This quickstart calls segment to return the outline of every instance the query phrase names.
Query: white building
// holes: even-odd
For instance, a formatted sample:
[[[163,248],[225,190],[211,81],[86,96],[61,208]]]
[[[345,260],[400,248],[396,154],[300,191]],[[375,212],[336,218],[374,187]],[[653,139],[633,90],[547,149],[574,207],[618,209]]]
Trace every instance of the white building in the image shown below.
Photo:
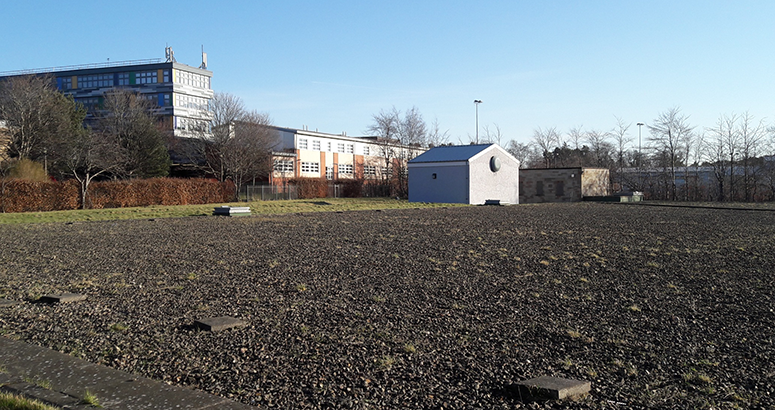
[[[397,168],[403,168],[400,164],[425,152],[425,148],[382,142],[373,137],[350,137],[344,134],[338,135],[303,129],[273,127],[278,131],[280,143],[273,153],[274,163],[271,183],[277,184],[292,178],[325,178],[330,180],[349,179],[378,180],[390,180]]]
[[[478,144],[480,145],[444,146],[433,148],[409,161],[409,202],[418,202],[483,204],[487,201],[499,201],[503,204],[519,204],[519,161],[498,145],[494,144]]]

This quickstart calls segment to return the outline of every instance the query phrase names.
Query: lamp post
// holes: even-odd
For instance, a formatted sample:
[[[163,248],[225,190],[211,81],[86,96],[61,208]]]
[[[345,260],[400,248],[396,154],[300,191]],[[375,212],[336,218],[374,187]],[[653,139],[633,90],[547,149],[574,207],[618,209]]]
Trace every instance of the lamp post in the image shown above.
[[[476,109],[476,144],[480,143],[479,142],[479,139],[478,134],[479,136],[478,121],[478,105],[483,102],[480,100],[474,100],[474,102]]]
[[[641,184],[642,172],[642,158],[641,139],[641,135],[642,127],[645,123],[639,122],[635,125],[637,125],[639,129],[639,141],[638,162],[638,169],[639,175],[638,182],[639,180],[639,185],[638,189],[642,190]]]

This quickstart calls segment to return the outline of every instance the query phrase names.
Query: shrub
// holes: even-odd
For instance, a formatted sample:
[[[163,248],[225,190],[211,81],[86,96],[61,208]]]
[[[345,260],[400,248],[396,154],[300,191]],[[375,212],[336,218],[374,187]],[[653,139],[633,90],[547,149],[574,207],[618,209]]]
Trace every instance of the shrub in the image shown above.
[[[142,180],[101,181],[90,184],[88,207],[96,209],[158,205],[184,205],[229,202],[234,196],[234,184],[230,182],[222,183],[214,180],[196,179],[155,178]],[[37,182],[19,179],[2,179],[0,183],[0,212],[27,212],[80,209],[80,185],[75,179],[62,182]]]
[[[348,198],[355,198],[362,197],[362,194],[364,182],[362,179],[340,179],[335,182],[335,184],[339,184],[341,187],[341,196]]]
[[[13,179],[21,179],[38,182],[46,182],[50,179],[45,171],[43,165],[28,159],[22,159],[20,160],[14,161],[9,170],[9,177]]]
[[[304,199],[323,198],[327,197],[328,189],[328,181],[323,178],[294,178],[289,180],[288,183],[297,187],[297,194],[299,199]]]

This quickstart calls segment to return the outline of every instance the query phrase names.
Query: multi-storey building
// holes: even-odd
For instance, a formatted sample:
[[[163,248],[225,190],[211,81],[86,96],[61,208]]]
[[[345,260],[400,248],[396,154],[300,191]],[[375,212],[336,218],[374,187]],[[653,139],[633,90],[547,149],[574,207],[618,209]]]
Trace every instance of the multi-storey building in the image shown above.
[[[388,180],[394,176],[396,172],[406,172],[406,162],[424,152],[425,148],[381,141],[374,137],[352,137],[302,129],[275,127],[279,135],[280,143],[273,153],[274,166],[271,178],[272,184],[280,184],[292,178],[325,178],[331,180],[347,179]]]
[[[167,59],[155,59],[99,63],[93,64],[18,71],[0,73],[0,78],[24,75],[50,75],[55,79],[57,88],[67,95],[71,96],[88,109],[87,120],[91,118],[96,110],[102,105],[105,93],[111,89],[118,87],[128,88],[138,92],[140,96],[151,101],[157,114],[165,129],[177,136],[185,136],[197,124],[209,117],[209,103],[213,96],[211,85],[212,72],[206,69],[206,57],[204,53],[202,65],[198,68],[175,62],[171,48],[167,48]]]

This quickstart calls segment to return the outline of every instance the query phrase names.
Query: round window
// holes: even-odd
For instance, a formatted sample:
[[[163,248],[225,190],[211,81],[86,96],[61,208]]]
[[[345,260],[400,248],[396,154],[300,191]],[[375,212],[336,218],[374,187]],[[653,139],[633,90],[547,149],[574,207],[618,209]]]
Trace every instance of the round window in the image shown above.
[[[493,155],[490,159],[490,168],[492,172],[497,172],[499,171],[501,167],[501,163],[498,157],[494,156]]]

